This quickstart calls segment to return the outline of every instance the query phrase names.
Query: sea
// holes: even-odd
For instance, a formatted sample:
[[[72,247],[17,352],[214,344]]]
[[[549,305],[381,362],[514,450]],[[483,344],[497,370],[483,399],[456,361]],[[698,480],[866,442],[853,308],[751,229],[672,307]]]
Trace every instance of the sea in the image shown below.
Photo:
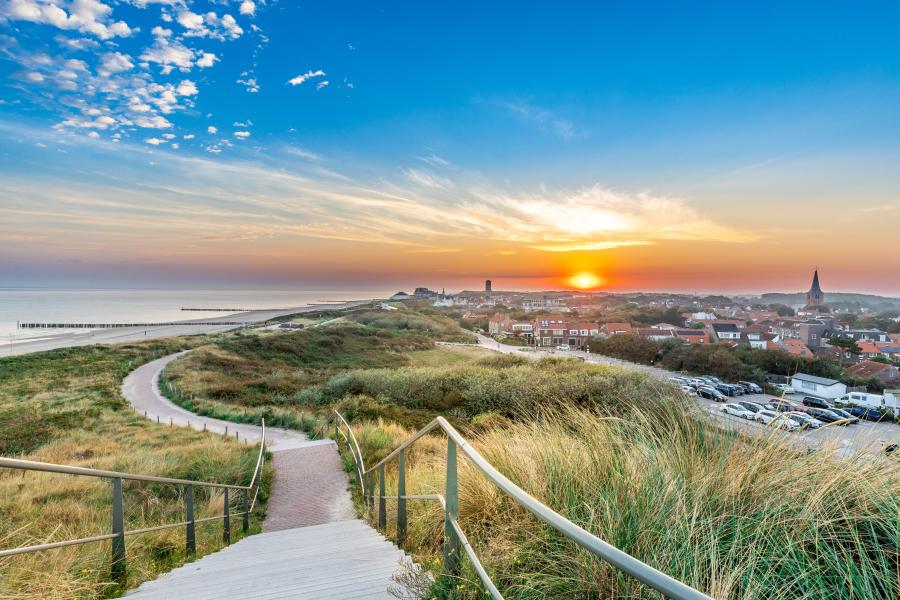
[[[74,289],[0,288],[0,346],[53,334],[66,333],[67,329],[19,329],[16,324],[25,322],[88,323],[166,322],[226,315],[241,310],[291,308],[332,301],[345,301],[387,297],[391,292],[380,290],[359,291],[315,290],[290,291],[280,290],[228,290]],[[227,310],[198,312],[181,310],[184,308],[210,308]]]

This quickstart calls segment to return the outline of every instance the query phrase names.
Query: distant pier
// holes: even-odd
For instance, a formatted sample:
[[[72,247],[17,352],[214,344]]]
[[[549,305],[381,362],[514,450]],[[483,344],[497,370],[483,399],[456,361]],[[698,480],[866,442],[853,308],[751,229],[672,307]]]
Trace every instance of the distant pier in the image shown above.
[[[186,322],[153,322],[131,323],[18,323],[17,327],[21,329],[100,329],[119,328],[142,327],[185,326],[213,326],[234,325],[238,326],[252,324],[251,322],[237,321]]]

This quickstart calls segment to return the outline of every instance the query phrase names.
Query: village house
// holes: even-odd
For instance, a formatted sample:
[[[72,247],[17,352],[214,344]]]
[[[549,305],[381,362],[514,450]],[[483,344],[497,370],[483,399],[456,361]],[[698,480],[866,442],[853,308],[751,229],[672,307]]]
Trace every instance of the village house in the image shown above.
[[[710,327],[717,342],[735,342],[740,340],[741,334],[739,329],[736,324],[725,322],[716,322],[710,325]]]
[[[589,341],[600,333],[600,327],[598,323],[569,321],[562,317],[547,317],[537,319],[534,324],[534,340],[536,346],[551,347],[566,345],[575,349],[582,349],[586,347]]]
[[[488,333],[493,336],[504,334],[512,330],[512,320],[507,314],[499,313],[494,315],[489,319],[488,326]]]
[[[622,323],[610,322],[612,323],[607,323],[601,326],[601,334],[607,335],[626,334],[630,334],[634,333],[633,327],[628,323]]]
[[[895,366],[883,363],[870,361],[864,361],[846,369],[847,373],[855,377],[862,379],[875,379],[887,387],[891,387],[896,385],[900,385],[900,370]]]

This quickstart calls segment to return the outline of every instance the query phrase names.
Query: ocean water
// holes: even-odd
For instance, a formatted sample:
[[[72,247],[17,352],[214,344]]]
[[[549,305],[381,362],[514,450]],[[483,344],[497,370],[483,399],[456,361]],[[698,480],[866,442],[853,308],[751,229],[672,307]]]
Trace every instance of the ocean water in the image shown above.
[[[17,329],[17,322],[98,323],[164,322],[218,316],[233,312],[204,312],[182,311],[181,308],[269,309],[299,307],[326,301],[363,299],[389,296],[385,291],[346,291],[312,290],[294,291],[272,290],[143,290],[0,288],[0,344],[13,343],[27,338],[42,337],[50,333],[65,333],[66,329],[41,330],[37,329]]]

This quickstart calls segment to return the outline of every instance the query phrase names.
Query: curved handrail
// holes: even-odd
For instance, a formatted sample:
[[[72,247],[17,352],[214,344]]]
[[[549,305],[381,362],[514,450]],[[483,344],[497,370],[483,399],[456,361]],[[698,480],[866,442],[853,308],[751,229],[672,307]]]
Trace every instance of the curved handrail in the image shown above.
[[[456,447],[460,448],[472,462],[487,478],[524,508],[560,533],[607,562],[668,597],[678,600],[712,600],[708,596],[673,578],[604,541],[545,505],[504,476],[467,442],[459,432],[442,416],[438,416],[396,448],[383,459],[363,472],[369,476],[427,433],[438,428],[442,430]],[[451,531],[458,530],[455,515],[445,510],[445,519]],[[491,595],[497,599],[501,596],[485,582]],[[472,557],[474,553],[470,546],[465,551]],[[482,569],[475,568],[484,581]],[[405,500],[412,496],[398,496]],[[452,475],[455,486],[455,468]],[[448,488],[451,475],[448,470]],[[342,421],[347,422],[335,411]],[[457,537],[460,541],[466,537]],[[473,560],[474,565],[481,565]]]
[[[351,427],[339,412],[334,411],[336,416],[344,425],[349,433],[349,437],[341,431],[347,441],[349,447],[353,456],[357,472],[357,478],[361,490],[361,494],[365,497],[366,493],[365,489],[364,478],[365,465],[359,445]],[[336,430],[340,431],[340,428],[336,426]],[[353,445],[349,445],[351,440]],[[336,438],[335,443],[339,442]]]

